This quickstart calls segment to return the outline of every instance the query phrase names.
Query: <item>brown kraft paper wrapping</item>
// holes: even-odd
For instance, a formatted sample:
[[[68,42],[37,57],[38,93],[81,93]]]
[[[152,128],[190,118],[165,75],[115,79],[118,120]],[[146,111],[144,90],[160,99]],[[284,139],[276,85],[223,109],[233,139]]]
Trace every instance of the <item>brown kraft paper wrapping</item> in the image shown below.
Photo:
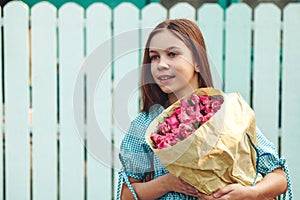
[[[215,95],[223,95],[224,101],[220,110],[208,121],[199,127],[194,133],[175,145],[164,149],[153,149],[150,134],[156,131],[158,123],[163,121],[165,117],[170,116],[176,107],[180,106],[179,100],[173,104],[157,117],[149,126],[146,133],[146,140],[168,171],[195,187],[201,192],[207,194],[211,194],[220,188],[233,183],[239,183],[243,185],[251,185],[254,181],[258,182],[263,178],[260,174],[256,179],[256,153],[254,149],[251,145],[248,136],[250,137],[253,144],[257,147],[256,126],[256,121],[254,112],[241,96],[237,93],[225,94],[218,90],[211,88],[201,88],[192,92],[201,95],[206,94],[210,96]]]

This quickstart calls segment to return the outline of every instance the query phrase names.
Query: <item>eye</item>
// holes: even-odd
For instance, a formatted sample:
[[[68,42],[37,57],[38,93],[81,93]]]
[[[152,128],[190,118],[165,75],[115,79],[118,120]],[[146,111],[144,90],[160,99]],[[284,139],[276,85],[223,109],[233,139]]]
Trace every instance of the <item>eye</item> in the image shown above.
[[[152,55],[151,57],[150,55],[150,60],[153,61],[160,59],[159,58],[159,56],[157,55]]]
[[[168,55],[170,57],[176,57],[178,54],[179,53],[173,52],[169,52]]]

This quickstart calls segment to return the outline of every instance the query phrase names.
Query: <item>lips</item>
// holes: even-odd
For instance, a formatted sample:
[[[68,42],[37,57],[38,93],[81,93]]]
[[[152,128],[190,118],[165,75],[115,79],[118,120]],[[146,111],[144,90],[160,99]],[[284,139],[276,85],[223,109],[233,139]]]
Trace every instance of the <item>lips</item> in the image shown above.
[[[158,80],[163,81],[169,80],[175,77],[176,76],[168,75],[161,75],[157,77]]]

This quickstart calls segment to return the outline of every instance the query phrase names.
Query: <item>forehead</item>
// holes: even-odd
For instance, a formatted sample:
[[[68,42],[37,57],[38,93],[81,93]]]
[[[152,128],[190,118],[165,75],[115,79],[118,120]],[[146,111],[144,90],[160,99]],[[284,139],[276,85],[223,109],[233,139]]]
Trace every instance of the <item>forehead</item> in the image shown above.
[[[185,49],[187,48],[184,42],[169,30],[164,30],[155,34],[152,38],[149,44],[149,47],[150,51],[153,50],[164,50],[169,48],[170,47],[177,47],[181,49]]]

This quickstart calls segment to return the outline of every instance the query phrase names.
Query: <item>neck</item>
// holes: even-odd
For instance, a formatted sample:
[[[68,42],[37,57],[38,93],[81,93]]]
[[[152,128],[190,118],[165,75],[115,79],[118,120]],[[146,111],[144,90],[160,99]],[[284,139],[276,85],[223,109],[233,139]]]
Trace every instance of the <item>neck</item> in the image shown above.
[[[174,103],[179,99],[191,93],[196,89],[200,87],[200,86],[198,82],[198,76],[196,72],[195,74],[196,78],[193,79],[186,87],[182,89],[177,91],[178,92],[169,93],[168,96],[168,100],[167,104],[171,105],[172,104]]]
[[[168,102],[166,102],[170,105],[174,103],[179,99],[180,99],[185,96],[189,94],[195,89],[197,88],[191,88],[190,90],[183,93],[172,93],[168,94]]]

